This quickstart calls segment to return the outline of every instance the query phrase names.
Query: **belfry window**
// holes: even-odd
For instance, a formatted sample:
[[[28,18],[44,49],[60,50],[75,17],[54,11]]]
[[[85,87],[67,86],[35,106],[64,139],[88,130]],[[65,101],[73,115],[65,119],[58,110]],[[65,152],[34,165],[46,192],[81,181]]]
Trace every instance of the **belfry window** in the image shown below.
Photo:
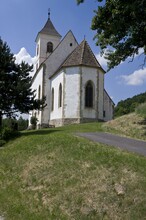
[[[54,88],[52,88],[52,104],[51,109],[53,112],[54,108]]]
[[[92,108],[93,106],[93,83],[90,81],[88,81],[85,88],[85,107],[89,107]]]
[[[53,43],[52,42],[48,42],[47,45],[47,53],[52,53],[53,51]]]
[[[59,90],[58,103],[58,107],[62,107],[62,87],[61,82],[59,86]]]

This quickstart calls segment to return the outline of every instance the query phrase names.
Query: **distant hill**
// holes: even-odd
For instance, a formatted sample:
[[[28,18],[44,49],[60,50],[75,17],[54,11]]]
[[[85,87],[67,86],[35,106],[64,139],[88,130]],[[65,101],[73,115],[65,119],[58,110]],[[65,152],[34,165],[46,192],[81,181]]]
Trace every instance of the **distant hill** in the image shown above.
[[[116,107],[115,108],[115,117],[117,117],[127,114],[134,112],[136,107],[140,104],[146,102],[146,92],[144,93],[142,93],[138,95],[136,95],[131,98],[125,99],[127,100],[122,100],[119,102],[118,103]]]

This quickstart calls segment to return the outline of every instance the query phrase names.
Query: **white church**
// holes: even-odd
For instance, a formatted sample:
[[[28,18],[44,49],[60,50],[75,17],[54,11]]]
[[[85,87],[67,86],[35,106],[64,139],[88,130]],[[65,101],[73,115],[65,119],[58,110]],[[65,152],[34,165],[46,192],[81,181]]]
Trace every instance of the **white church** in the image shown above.
[[[30,124],[30,119],[33,115],[38,119],[37,126],[38,128],[52,126],[62,126],[68,124],[99,121],[107,121],[113,118],[114,103],[104,88],[104,78],[105,72],[99,63],[92,51],[86,40],[83,40],[79,45],[71,30],[62,38],[53,25],[49,14],[46,24],[38,34],[36,38],[36,54],[37,58],[36,65],[36,71],[32,79],[32,89],[36,91],[36,98],[41,99],[44,95],[46,98],[46,106],[42,111],[34,110],[29,114],[29,126]]]

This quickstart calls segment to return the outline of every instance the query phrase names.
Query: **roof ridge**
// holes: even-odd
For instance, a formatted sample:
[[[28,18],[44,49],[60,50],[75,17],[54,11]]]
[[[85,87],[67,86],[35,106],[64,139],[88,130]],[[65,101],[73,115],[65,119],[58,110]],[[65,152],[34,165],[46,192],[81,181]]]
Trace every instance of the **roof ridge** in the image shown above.
[[[81,57],[81,63],[79,64],[82,64],[85,50],[85,40],[83,40],[80,45],[81,46],[83,44]]]
[[[100,68],[102,68],[100,64],[95,56],[95,55],[91,49],[91,48],[88,43],[89,42],[86,42],[89,49],[95,61],[96,61]]]

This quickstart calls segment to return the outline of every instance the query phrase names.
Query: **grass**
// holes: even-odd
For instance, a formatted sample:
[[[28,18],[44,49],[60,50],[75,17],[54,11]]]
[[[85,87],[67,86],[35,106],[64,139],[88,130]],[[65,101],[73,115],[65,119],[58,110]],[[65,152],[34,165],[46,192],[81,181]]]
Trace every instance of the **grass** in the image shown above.
[[[146,219],[146,158],[114,148],[109,148],[104,145],[92,142],[80,137],[76,137],[73,133],[80,132],[88,132],[103,131],[102,123],[89,123],[87,124],[66,126],[61,128],[49,129],[34,131],[23,132],[21,137],[7,143],[5,147],[0,149],[0,216],[4,215],[6,220],[58,220],[75,219],[84,220],[93,219],[98,220],[102,219],[121,220],[119,219],[129,220]]]
[[[143,116],[146,121],[146,103],[143,103],[139,105],[136,109],[136,113],[142,116],[142,118]]]
[[[134,138],[145,140],[146,140],[146,122],[144,117],[139,114],[134,113],[130,113],[132,114],[125,115],[117,118],[104,124],[103,124],[102,128],[108,132],[116,133],[121,135],[128,136]]]

